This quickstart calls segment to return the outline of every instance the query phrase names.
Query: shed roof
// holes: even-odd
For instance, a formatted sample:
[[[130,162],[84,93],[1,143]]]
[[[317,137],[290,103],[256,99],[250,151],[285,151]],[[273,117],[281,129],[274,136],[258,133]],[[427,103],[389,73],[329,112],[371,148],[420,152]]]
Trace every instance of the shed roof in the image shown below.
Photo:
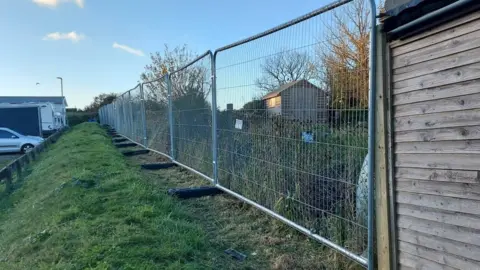
[[[383,31],[387,33],[399,27],[407,25],[412,22],[425,16],[457,2],[462,2],[459,0],[388,0],[385,4],[386,13],[381,13],[383,24]],[[473,1],[468,5],[458,5],[444,16],[438,17],[434,17],[427,19],[420,24],[414,24],[399,33],[389,34],[388,37],[390,40],[399,38],[403,36],[409,36],[429,30],[436,26],[480,9],[480,1]]]
[[[385,11],[387,15],[391,16],[395,16],[407,9],[412,8],[422,3],[423,2],[428,1],[430,0],[386,0],[385,3]]]
[[[304,79],[301,80],[293,81],[280,86],[280,87],[275,90],[271,92],[270,92],[262,98],[263,100],[268,99],[275,97],[280,96],[282,92],[294,86],[299,86],[303,87],[316,88],[323,91],[323,90],[306,80]]]
[[[25,103],[45,103],[47,102],[55,104],[63,104],[63,100],[64,101],[66,106],[68,106],[67,102],[65,98],[66,97],[58,96],[0,96],[0,103],[20,104]]]

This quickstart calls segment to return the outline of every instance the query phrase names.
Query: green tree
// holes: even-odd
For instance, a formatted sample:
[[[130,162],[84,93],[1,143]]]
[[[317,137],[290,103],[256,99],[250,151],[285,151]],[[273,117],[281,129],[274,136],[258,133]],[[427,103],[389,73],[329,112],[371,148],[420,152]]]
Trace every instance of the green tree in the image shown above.
[[[94,100],[88,105],[84,108],[84,111],[89,112],[98,112],[99,108],[107,104],[109,104],[113,102],[117,97],[117,94],[113,93],[103,93],[99,95],[94,97]]]

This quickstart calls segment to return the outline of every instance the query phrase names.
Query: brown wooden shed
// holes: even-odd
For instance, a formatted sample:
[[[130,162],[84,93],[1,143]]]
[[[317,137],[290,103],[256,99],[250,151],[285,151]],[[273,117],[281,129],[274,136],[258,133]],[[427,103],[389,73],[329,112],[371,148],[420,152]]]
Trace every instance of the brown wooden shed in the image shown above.
[[[305,120],[320,123],[326,122],[328,118],[327,103],[327,95],[325,91],[306,80],[298,80],[283,85],[263,97],[263,99],[266,103],[267,111],[271,116],[281,116],[287,119],[305,121]]]

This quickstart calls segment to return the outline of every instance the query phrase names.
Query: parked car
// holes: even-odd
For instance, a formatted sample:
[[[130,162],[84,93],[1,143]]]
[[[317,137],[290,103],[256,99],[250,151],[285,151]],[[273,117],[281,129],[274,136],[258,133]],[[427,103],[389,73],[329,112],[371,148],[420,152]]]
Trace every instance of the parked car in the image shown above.
[[[30,151],[44,141],[43,137],[33,136],[26,136],[7,128],[0,128],[0,153],[22,152],[25,153]]]

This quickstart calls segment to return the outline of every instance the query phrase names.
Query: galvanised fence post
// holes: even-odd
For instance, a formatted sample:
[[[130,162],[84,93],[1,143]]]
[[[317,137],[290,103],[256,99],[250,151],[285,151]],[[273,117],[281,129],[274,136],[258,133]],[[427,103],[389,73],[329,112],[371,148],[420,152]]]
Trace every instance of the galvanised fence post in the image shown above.
[[[174,137],[174,122],[173,115],[172,86],[170,78],[170,75],[167,73],[165,76],[167,86],[168,100],[168,119],[170,135],[170,153],[172,160],[175,160],[175,156]]]
[[[127,114],[126,97],[126,93],[124,93],[123,95],[122,93],[121,105],[120,103],[122,114],[122,115],[120,119],[120,127],[121,125],[120,131],[123,136],[127,136],[127,120],[126,116]]]
[[[213,181],[215,185],[218,184],[217,153],[217,107],[216,84],[216,53],[212,55],[210,52],[211,60],[211,72],[212,72],[211,76],[212,84],[212,147],[213,169]]]
[[[140,97],[141,103],[141,119],[143,126],[143,144],[147,147],[148,142],[147,139],[147,129],[146,116],[145,97],[144,98],[143,84],[140,84],[140,91],[141,99]]]
[[[129,121],[129,138],[133,140],[134,140],[134,136],[133,119],[133,113],[132,102],[132,98],[131,91],[129,91],[128,94],[128,104],[127,102],[129,109],[129,113],[128,117]]]
[[[376,5],[375,0],[370,0],[370,8],[371,24],[372,24],[370,32],[370,49],[369,64],[370,68],[369,75],[368,120],[368,197],[368,207],[367,224],[368,232],[367,236],[368,266],[368,270],[375,270],[375,200],[374,196],[375,186],[374,178],[375,166],[375,144],[376,140],[375,119],[376,97],[376,86],[377,44],[376,13]]]

